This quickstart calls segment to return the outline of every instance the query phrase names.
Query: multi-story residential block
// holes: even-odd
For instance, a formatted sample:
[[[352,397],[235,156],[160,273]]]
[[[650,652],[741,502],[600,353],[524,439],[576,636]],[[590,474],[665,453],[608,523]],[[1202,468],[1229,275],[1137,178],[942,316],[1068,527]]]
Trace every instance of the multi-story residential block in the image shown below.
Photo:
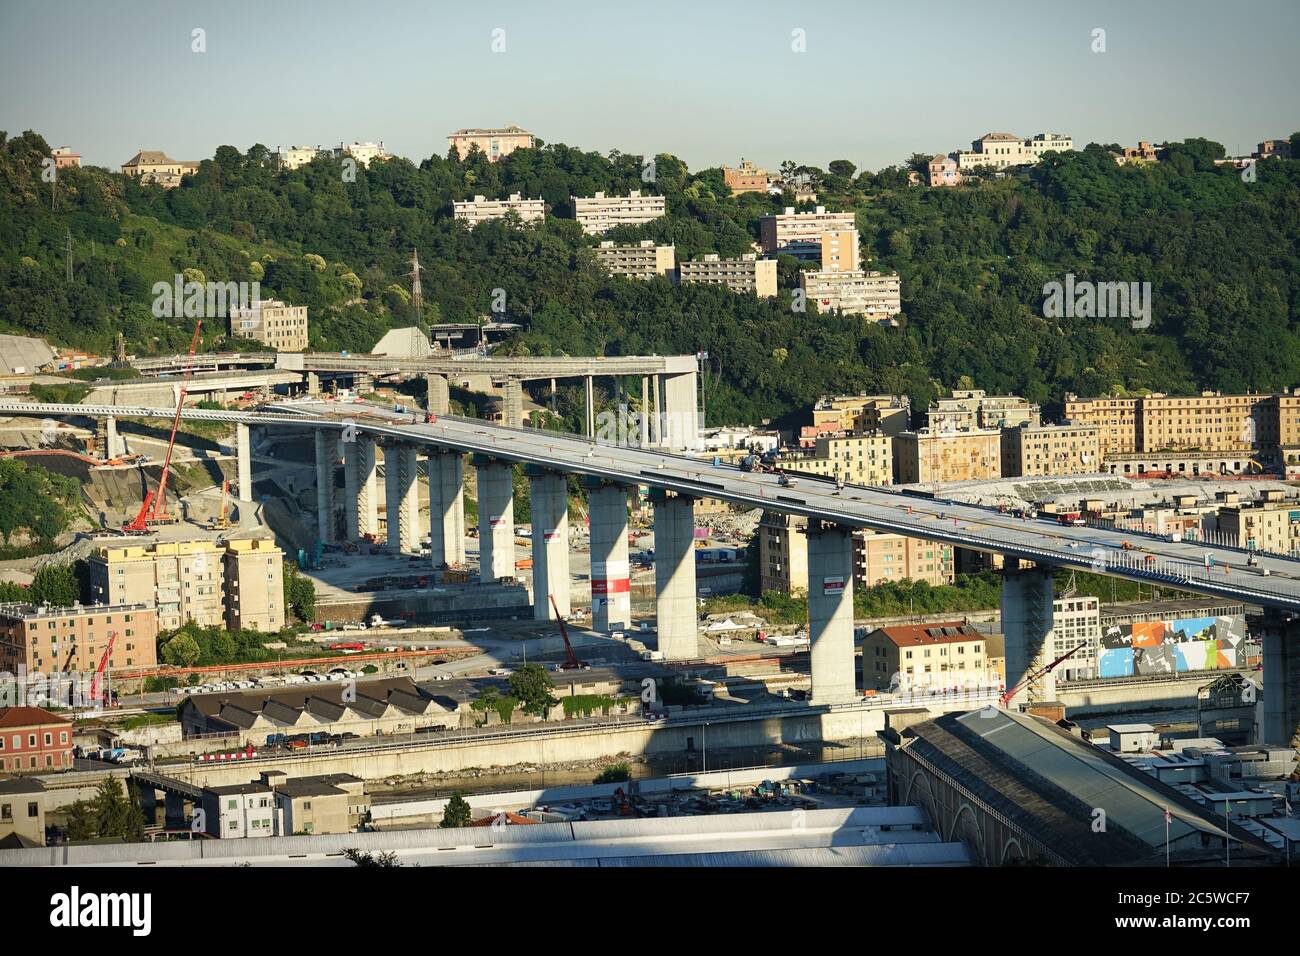
[[[857,229],[826,231],[820,238],[820,248],[819,259],[822,273],[855,273],[860,271],[859,235]]]
[[[1097,662],[1101,639],[1100,603],[1097,597],[1078,595],[1056,598],[1053,602],[1053,617],[1050,649],[1046,647],[1042,653],[1045,664],[1079,647],[1075,652],[1053,672],[1058,681],[1084,680],[1097,678]]]
[[[828,233],[844,233],[857,230],[855,215],[851,212],[830,213],[821,205],[812,212],[796,213],[794,207],[785,207],[784,213],[766,215],[760,218],[760,244],[764,254],[773,255],[778,253],[794,255],[799,258],[818,260],[822,253],[822,236]]]
[[[38,707],[24,706],[0,707],[0,772],[24,772],[71,769],[73,765],[72,721]],[[0,825],[8,821],[0,820]]]
[[[934,586],[953,583],[954,575],[953,552],[951,546],[898,535],[860,530],[854,534],[854,586],[871,587],[882,583],[906,580],[924,581]],[[808,590],[806,521],[803,517],[764,511],[757,531],[759,550],[761,589],[789,593]]]
[[[858,315],[877,320],[889,320],[901,311],[901,282],[897,273],[857,271],[800,271],[800,283],[807,300],[815,303],[820,313],[837,311],[844,315]]]
[[[354,142],[350,144],[341,143],[333,149],[334,156],[339,159],[350,157],[362,166],[367,167],[373,160],[388,158],[389,154],[385,151],[383,140],[378,143],[366,142]]]
[[[906,484],[985,480],[1000,477],[1001,461],[1001,430],[977,430],[942,432],[924,430],[903,432],[894,438],[895,483]]]
[[[272,347],[281,352],[300,352],[306,350],[308,343],[308,311],[306,306],[290,306],[279,300],[257,300],[249,306],[234,306],[230,308],[229,328],[232,336],[250,339]]]
[[[1073,138],[1067,134],[1051,133],[1040,133],[1024,141],[1024,148],[1037,158],[1041,158],[1044,153],[1051,151],[1059,152],[1072,151],[1074,147]]]
[[[1100,471],[1102,463],[1098,425],[1033,425],[1024,423],[1013,427],[1006,427],[1001,431],[1002,477],[1053,476]]]
[[[611,241],[603,241],[593,251],[598,262],[612,275],[635,279],[649,279],[658,276],[669,276],[676,269],[675,247],[671,245],[658,245],[652,240],[644,240],[632,245],[618,245]]]
[[[1244,548],[1292,555],[1300,553],[1300,506],[1295,502],[1280,500],[1264,500],[1253,502],[1227,505],[1217,510],[1217,531],[1231,540],[1235,539]]]
[[[54,160],[56,169],[75,168],[81,166],[81,155],[77,153],[69,146],[62,146],[52,149],[51,154]]]
[[[529,132],[514,125],[504,128],[469,128],[458,130],[448,136],[448,148],[456,150],[459,159],[464,160],[475,146],[489,161],[496,161],[518,149],[533,148],[535,144],[535,137]]]
[[[1065,418],[1073,423],[1098,425],[1102,456],[1108,461],[1113,455],[1137,451],[1137,440],[1140,397],[1081,399],[1072,394],[1067,394],[1065,405]]]
[[[192,161],[179,161],[168,158],[164,152],[141,150],[121,167],[123,174],[138,179],[143,183],[154,183],[166,188],[173,188],[179,185],[184,175],[196,173],[200,163]]]
[[[265,632],[277,632],[285,626],[285,611],[283,595],[283,553],[270,538],[254,537],[227,538],[224,557],[226,626],[231,629],[244,629]]]
[[[1278,443],[1278,425],[1273,396],[1259,394],[1229,395],[1207,391],[1198,396],[1169,396],[1154,394],[1141,399],[1138,449],[1146,452],[1170,450],[1229,451],[1254,448],[1275,450]]]
[[[756,167],[750,162],[742,158],[739,168],[723,166],[724,183],[730,188],[733,195],[738,195],[748,192],[757,192],[764,193],[768,192],[769,175],[766,170]]]
[[[928,185],[932,187],[956,186],[961,184],[961,173],[957,161],[950,156],[940,154],[935,156],[928,164]]]
[[[865,636],[862,647],[862,680],[864,689],[897,689],[903,692],[972,689],[998,685],[998,674],[990,668],[985,636],[972,626],[960,621],[919,625],[903,625],[878,628]]]
[[[74,671],[88,672],[96,668],[108,646],[111,634],[117,634],[106,667],[111,671],[126,667],[146,667],[156,664],[157,613],[152,604],[138,603],[122,605],[75,605],[68,607],[16,603],[0,605],[0,671],[16,673],[20,667],[31,673],[53,674]]]
[[[587,234],[602,234],[616,227],[628,225],[642,225],[666,214],[666,198],[659,195],[643,194],[638,190],[632,190],[627,197],[607,196],[602,192],[598,192],[592,197],[572,197],[576,219]]]
[[[721,258],[715,254],[708,254],[701,260],[684,261],[679,264],[680,283],[686,284],[693,283],[723,285],[738,293],[755,295],[761,298],[775,297],[777,293],[777,262],[772,259],[760,259],[753,253],[733,258]]]
[[[878,432],[889,435],[894,435],[906,429],[910,423],[910,401],[906,396],[882,395],[845,396],[823,397],[813,406],[812,419],[814,427],[832,426],[833,431]]]
[[[503,200],[490,199],[478,194],[471,200],[453,202],[453,216],[455,220],[468,223],[471,227],[486,220],[505,218],[508,214],[513,213],[523,222],[543,221],[545,214],[545,204],[543,199],[524,199],[518,192]]]
[[[931,430],[943,432],[976,429],[997,429],[1025,424],[1038,425],[1040,421],[1040,408],[1019,396],[990,396],[980,389],[953,390],[951,397],[935,399],[927,411],[927,425]]]
[[[813,454],[807,457],[790,457],[782,460],[782,469],[820,475],[850,484],[873,486],[891,485],[893,480],[892,439],[884,434],[856,434],[852,435],[823,435],[816,438]]]
[[[294,170],[302,167],[310,163],[321,153],[329,154],[329,150],[319,146],[292,146],[288,147],[280,146],[273,155],[278,169],[283,170]]]

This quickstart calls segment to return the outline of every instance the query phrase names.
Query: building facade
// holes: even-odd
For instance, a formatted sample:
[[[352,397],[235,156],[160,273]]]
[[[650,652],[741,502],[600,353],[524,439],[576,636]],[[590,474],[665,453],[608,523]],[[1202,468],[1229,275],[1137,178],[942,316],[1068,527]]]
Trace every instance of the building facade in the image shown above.
[[[938,690],[950,691],[998,686],[998,675],[989,666],[985,636],[972,626],[960,621],[944,623],[882,627],[869,632],[862,644],[862,683],[864,689],[888,690],[892,688],[905,693]]]
[[[154,183],[166,188],[173,188],[179,185],[184,175],[192,174],[198,171],[199,163],[192,161],[179,161],[169,158],[164,152],[141,150],[134,156],[121,166],[122,173],[138,180],[143,183]]]
[[[320,154],[325,152],[328,156],[329,151],[319,146],[294,146],[286,147],[282,146],[277,148],[274,156],[278,170],[295,170],[311,163]]]
[[[796,213],[794,207],[785,207],[784,213],[764,215],[760,220],[760,245],[765,254],[774,255],[779,252],[803,258],[820,257],[822,236],[828,233],[857,232],[855,215],[851,212],[830,213],[821,205],[811,212]]]
[[[73,765],[73,721],[38,707],[17,706],[0,708],[0,772],[23,773],[71,769]]]
[[[490,200],[481,195],[477,195],[471,200],[453,202],[453,218],[457,221],[465,222],[472,226],[487,220],[504,218],[512,212],[523,222],[531,222],[542,221],[545,216],[545,204],[543,199],[525,199],[518,193],[514,193],[506,200]]]
[[[702,259],[681,262],[679,266],[680,282],[684,284],[696,283],[701,284],[724,285],[737,293],[755,295],[761,298],[775,297],[777,293],[777,262],[772,259],[760,259],[754,254],[747,254],[733,258],[722,258],[715,254],[707,254]]]
[[[1001,431],[1002,477],[1054,476],[1099,471],[1102,466],[1100,446],[1100,428],[1095,425],[1031,425],[1027,423],[1014,427],[1006,427]]]
[[[231,630],[242,629],[273,633],[282,629],[286,622],[283,592],[283,553],[269,537],[227,538],[224,557],[226,626]]]
[[[607,196],[602,192],[598,192],[592,197],[572,197],[576,219],[587,234],[602,234],[616,227],[641,225],[662,217],[666,211],[666,199],[662,196],[648,194],[644,195],[638,190],[632,190],[627,197]]]
[[[901,311],[901,281],[896,273],[858,271],[800,271],[800,283],[807,300],[815,303],[821,313],[837,311],[845,315],[856,315],[881,320],[891,319]]]
[[[961,184],[961,174],[957,161],[948,155],[936,155],[928,164],[928,185],[932,187],[956,186]]]
[[[675,249],[673,245],[658,245],[652,240],[643,240],[636,244],[618,245],[611,241],[603,241],[593,250],[596,260],[612,275],[635,279],[649,279],[658,276],[670,276],[676,268]]]
[[[464,160],[475,146],[488,159],[494,162],[518,149],[533,148],[535,144],[535,137],[529,132],[514,125],[504,128],[470,128],[462,129],[448,135],[448,148],[456,151],[459,159]]]
[[[350,157],[363,167],[368,167],[373,160],[388,158],[389,154],[385,151],[383,140],[378,143],[366,142],[340,143],[333,151],[335,158],[340,159]]]
[[[1000,477],[1001,461],[1001,432],[997,430],[979,430],[940,432],[925,429],[901,433],[895,438],[894,454],[896,483],[905,484],[985,480]]]
[[[308,346],[308,311],[306,306],[289,306],[279,300],[260,300],[249,306],[231,306],[230,311],[230,335],[245,338],[273,347],[280,352],[304,352]]]
[[[74,671],[89,672],[96,668],[108,647],[110,635],[117,634],[106,665],[109,671],[130,667],[148,667],[156,664],[157,612],[151,604],[136,603],[120,605],[75,605],[71,607],[40,606],[29,604],[0,604],[0,670],[16,674],[20,666],[30,673],[54,674]]]
[[[69,146],[62,146],[52,149],[51,154],[55,162],[56,169],[77,168],[81,166],[81,155],[77,153]]]
[[[733,195],[738,195],[749,192],[767,193],[768,189],[769,176],[766,170],[757,167],[750,162],[742,158],[740,166],[736,168],[723,166],[724,183],[730,188]]]
[[[885,486],[893,483],[892,438],[883,434],[856,434],[852,435],[823,435],[816,438],[813,455],[805,458],[794,457],[782,459],[781,467],[785,470],[819,475],[840,480],[848,484],[871,486]]]

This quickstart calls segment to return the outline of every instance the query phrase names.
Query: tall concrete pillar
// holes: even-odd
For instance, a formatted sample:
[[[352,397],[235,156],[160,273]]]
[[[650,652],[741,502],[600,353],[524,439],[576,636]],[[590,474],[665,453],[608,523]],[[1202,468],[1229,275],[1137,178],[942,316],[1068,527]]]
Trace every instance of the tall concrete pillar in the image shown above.
[[[662,412],[660,389],[660,375],[652,375],[651,380],[652,404],[651,427],[652,443],[657,446],[664,444]]]
[[[236,427],[237,483],[237,492],[239,500],[247,502],[253,501],[251,435],[250,426],[239,422]]]
[[[696,450],[699,444],[698,431],[698,373],[691,372],[661,376],[664,392],[664,445],[674,450]]]
[[[355,462],[351,467],[355,470],[355,515],[358,539],[367,535],[377,535],[378,531],[377,445],[372,438],[357,433],[352,451]]]
[[[535,620],[551,620],[556,617],[550,599],[552,595],[561,615],[567,617],[571,609],[570,588],[567,483],[565,476],[537,468],[529,468],[532,527],[533,573],[533,603]]]
[[[436,373],[430,373],[426,375],[427,397],[427,410],[431,413],[439,415],[450,413],[450,405],[449,384],[447,376]]]
[[[164,802],[165,810],[165,826],[178,828],[186,826],[188,822],[185,816],[185,800],[179,793],[165,792]]]
[[[318,428],[314,430],[318,532],[318,537],[322,542],[333,543],[336,539],[334,515],[335,496],[334,469],[339,456],[339,436],[335,431]]]
[[[105,421],[106,436],[105,447],[105,459],[121,458],[125,453],[125,445],[118,431],[116,417],[108,416]]]
[[[523,395],[522,382],[516,379],[507,379],[502,384],[504,423],[507,427],[519,428],[523,426]]]
[[[135,785],[139,802],[146,826],[154,826],[157,822],[157,794],[155,788],[150,784],[137,780]]]
[[[395,553],[413,553],[419,550],[418,516],[417,451],[415,446],[404,444],[392,444],[385,447],[385,473],[387,520],[387,541],[389,550]]]
[[[655,569],[657,600],[657,616],[658,648],[669,661],[698,657],[696,566],[694,544],[694,499],[682,496],[672,496],[660,489],[652,489],[650,496],[654,511]]]
[[[1293,746],[1300,731],[1300,643],[1300,620],[1293,619],[1275,624],[1270,620],[1266,622],[1263,644],[1263,715],[1260,733],[1262,743],[1280,746]]]
[[[1003,570],[1001,613],[1005,647],[1006,688],[1010,689],[1022,681],[1035,669],[1049,662],[1047,655],[1052,645],[1053,617],[1053,581],[1050,569],[1040,568],[1017,570],[1009,558]],[[1021,703],[1056,700],[1055,677],[1048,673],[1020,689],[1008,703],[1012,708]]]
[[[308,372],[306,378],[307,394],[311,396],[315,396],[319,395],[321,390],[320,385],[320,378],[318,373],[312,372]]]
[[[360,538],[358,507],[358,488],[359,482],[356,439],[354,433],[350,433],[350,441],[339,441],[344,461],[344,540],[355,542]]]
[[[852,528],[811,521],[807,529],[808,599],[811,675],[811,702],[818,704],[850,702],[856,699],[853,632],[853,543]]]
[[[641,397],[640,408],[641,412],[640,433],[640,446],[644,448],[651,445],[651,415],[649,385],[649,376],[643,374],[641,385]]]
[[[587,437],[595,439],[595,403],[594,394],[593,377],[589,375],[584,378],[585,387],[586,433]]]
[[[589,483],[590,543],[590,573],[593,621],[593,629],[600,631],[614,631],[630,626],[630,569],[628,549],[629,526],[627,489],[623,486],[602,483],[597,480]]]
[[[513,489],[513,469],[511,464],[476,455],[474,461],[477,471],[478,505],[480,536],[480,582],[493,583],[500,578],[514,576],[515,565]]]
[[[464,488],[462,456],[458,453],[431,450],[427,463],[429,496],[431,561],[434,568],[463,565],[465,561]]]

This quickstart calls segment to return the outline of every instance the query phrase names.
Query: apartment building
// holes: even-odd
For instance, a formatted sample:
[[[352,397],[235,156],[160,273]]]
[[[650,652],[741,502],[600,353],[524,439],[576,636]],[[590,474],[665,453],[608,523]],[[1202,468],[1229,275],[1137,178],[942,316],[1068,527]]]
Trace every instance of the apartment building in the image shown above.
[[[226,626],[231,630],[244,629],[270,633],[278,632],[286,624],[283,591],[283,553],[269,537],[227,538],[225,545],[224,564],[226,596],[225,607]]]
[[[901,311],[901,282],[897,273],[857,271],[801,271],[800,283],[807,300],[815,303],[821,313],[837,311],[844,315],[857,315],[879,320],[889,320]]]
[[[636,244],[620,245],[610,241],[603,241],[593,251],[598,262],[612,275],[635,279],[649,279],[658,276],[670,276],[676,268],[675,249],[673,245],[658,245],[652,240],[643,240]]]
[[[886,690],[894,687],[904,692],[974,688],[996,686],[1000,678],[990,665],[985,636],[972,626],[960,621],[933,624],[889,626],[875,629],[865,637],[862,647],[862,683],[864,689]]]
[[[644,195],[638,190],[632,190],[627,197],[607,196],[602,192],[598,192],[592,197],[572,197],[576,219],[587,234],[602,234],[616,227],[641,225],[663,216],[666,212],[666,199],[662,196],[648,194]]]
[[[504,218],[512,212],[523,222],[543,221],[545,214],[545,204],[543,199],[524,199],[520,193],[514,193],[504,200],[490,199],[478,194],[471,200],[453,202],[453,218],[457,221],[466,222],[472,227],[480,222]]]
[[[736,293],[756,295],[761,298],[775,297],[777,293],[777,262],[773,259],[760,259],[753,253],[733,258],[722,258],[715,254],[707,254],[702,260],[684,261],[679,265],[679,277],[682,284],[696,283],[726,286]]]
[[[814,212],[796,213],[794,207],[785,207],[784,213],[764,215],[760,220],[760,244],[764,254],[773,255],[779,252],[807,259],[819,259],[822,252],[822,237],[828,233],[856,233],[857,229],[854,213],[850,212],[830,213],[822,206],[817,206]]]
[[[1294,555],[1300,552],[1300,503],[1274,499],[1229,505],[1218,508],[1217,529],[1219,533],[1236,539],[1242,548]]]
[[[39,707],[25,706],[0,707],[0,772],[24,772],[72,769],[73,721]]]
[[[333,151],[335,158],[341,159],[345,157],[350,157],[363,167],[368,167],[373,160],[388,158],[389,154],[385,151],[383,140],[378,143],[366,142],[340,143]]]
[[[1012,167],[1037,163],[1045,152],[1052,151],[1065,151],[1074,149],[1072,137],[1065,134],[1043,133],[1027,139],[1004,132],[987,133],[973,142],[971,151],[963,151],[956,154],[959,171],[985,167],[1002,170]]]
[[[730,188],[733,195],[738,195],[749,192],[767,193],[768,189],[769,177],[767,171],[742,158],[739,168],[723,166],[724,183]]]
[[[782,467],[787,470],[819,475],[852,484],[872,486],[891,485],[893,480],[892,439],[885,434],[855,434],[851,435],[823,435],[816,438],[813,453],[810,457],[782,459]]]
[[[881,395],[844,396],[824,397],[816,402],[812,410],[812,422],[815,427],[832,426],[834,431],[880,432],[891,436],[906,429],[910,422],[910,403],[907,396]]]
[[[821,273],[856,273],[860,271],[859,233],[856,229],[827,231],[820,236],[819,260],[821,264]]]
[[[954,576],[953,550],[950,546],[899,535],[857,530],[854,536],[854,586],[869,587],[885,582],[906,580],[923,581],[935,586],[952,583]],[[761,589],[790,593],[797,591],[806,592],[808,587],[806,521],[804,517],[764,511],[757,530],[759,551]]]
[[[956,186],[961,184],[961,174],[957,160],[949,156],[940,154],[935,156],[928,164],[927,175],[928,186],[935,187]]]
[[[280,146],[273,155],[278,169],[283,170],[294,170],[309,164],[322,152],[328,154],[329,151],[319,146],[292,146],[288,147]]]
[[[67,168],[77,168],[81,166],[81,155],[68,146],[61,146],[51,150],[51,155],[55,162],[55,168],[59,170]]]
[[[1053,133],[1040,133],[1024,141],[1024,148],[1038,159],[1045,153],[1051,151],[1059,152],[1072,151],[1074,146],[1072,137],[1067,134]]]
[[[1061,663],[1053,673],[1057,681],[1087,680],[1098,677],[1097,664],[1101,638],[1100,605],[1098,598],[1091,596],[1074,595],[1053,600],[1053,618],[1050,645],[1041,655],[1045,664],[1078,647],[1069,659]]]
[[[475,146],[489,160],[494,162],[518,149],[533,148],[535,144],[535,137],[530,132],[513,125],[505,128],[468,128],[459,130],[447,136],[449,150],[455,149],[460,160],[464,160]]]
[[[1054,476],[1099,471],[1102,464],[1099,427],[1095,425],[1034,425],[1023,423],[1016,426],[1003,428],[1001,437],[1002,477]]]
[[[1107,461],[1114,455],[1137,451],[1137,441],[1140,398],[1100,398],[1080,400],[1074,394],[1067,394],[1065,405],[1065,419],[1078,424],[1098,426],[1101,454]]]
[[[950,397],[936,399],[927,410],[927,426],[934,431],[961,431],[973,429],[998,429],[1028,424],[1037,426],[1041,420],[1039,407],[1018,396],[989,396],[982,389],[954,390]]]
[[[281,352],[304,352],[308,346],[308,311],[306,306],[290,306],[280,300],[259,300],[248,306],[234,306],[230,308],[229,328],[232,336],[250,339],[272,347]]]
[[[147,667],[157,663],[156,646],[158,615],[152,604],[139,603],[112,605],[75,605],[67,607],[14,603],[0,605],[0,670],[16,674],[21,667],[29,673],[48,674],[95,670],[108,647],[110,636],[116,634],[107,664],[109,670],[131,667]]]
[[[1001,463],[1001,430],[973,430],[952,432],[938,432],[928,429],[900,433],[894,440],[895,480],[900,484],[948,482],[991,479],[1000,477]]]
[[[179,185],[184,175],[192,174],[198,171],[199,163],[195,161],[179,161],[169,158],[164,152],[141,150],[121,167],[122,173],[138,180],[143,183],[154,183],[166,188],[174,188]]]

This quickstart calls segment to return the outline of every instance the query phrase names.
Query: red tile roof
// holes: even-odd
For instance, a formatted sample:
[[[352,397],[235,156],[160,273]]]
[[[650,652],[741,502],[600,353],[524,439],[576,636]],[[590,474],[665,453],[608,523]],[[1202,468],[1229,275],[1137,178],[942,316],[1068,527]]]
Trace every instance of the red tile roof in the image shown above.
[[[986,636],[975,628],[961,621],[953,621],[919,625],[911,625],[884,627],[877,629],[898,647],[911,647],[983,640]]]
[[[50,724],[71,724],[72,721],[38,707],[22,706],[0,708],[0,727],[17,727]]]

